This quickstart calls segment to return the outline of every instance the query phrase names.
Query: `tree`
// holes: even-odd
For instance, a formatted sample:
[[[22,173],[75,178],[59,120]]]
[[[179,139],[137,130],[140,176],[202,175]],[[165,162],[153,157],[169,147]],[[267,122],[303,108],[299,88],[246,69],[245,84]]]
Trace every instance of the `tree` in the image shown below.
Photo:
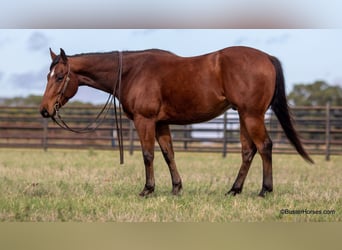
[[[39,106],[39,105],[41,101],[42,97],[37,95],[30,95],[26,97],[18,97],[8,98],[4,99],[2,104],[6,106]]]
[[[316,81],[311,84],[296,84],[293,89],[288,96],[289,102],[297,106],[324,106],[328,101],[334,106],[342,106],[342,88],[339,86],[332,86],[324,81]]]

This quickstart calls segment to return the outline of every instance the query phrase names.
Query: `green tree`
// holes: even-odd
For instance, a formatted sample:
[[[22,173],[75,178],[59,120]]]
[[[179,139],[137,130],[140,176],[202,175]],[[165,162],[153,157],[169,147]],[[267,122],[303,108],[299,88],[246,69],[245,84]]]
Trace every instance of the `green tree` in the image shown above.
[[[332,86],[324,81],[316,81],[311,84],[296,84],[291,92],[289,93],[288,98],[289,102],[297,106],[323,106],[330,101],[331,105],[342,106],[342,88],[336,85]]]

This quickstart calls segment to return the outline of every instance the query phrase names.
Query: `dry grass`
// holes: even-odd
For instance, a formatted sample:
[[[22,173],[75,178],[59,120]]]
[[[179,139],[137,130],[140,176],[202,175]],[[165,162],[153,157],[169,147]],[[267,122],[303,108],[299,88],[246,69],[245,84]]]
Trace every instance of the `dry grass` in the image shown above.
[[[257,156],[246,181],[243,193],[235,197],[224,197],[234,180],[240,164],[240,156],[233,154],[224,159],[218,154],[190,153],[177,153],[177,161],[184,185],[182,196],[171,196],[171,182],[168,170],[159,152],[156,156],[155,164],[156,184],[156,192],[150,198],[141,198],[137,195],[144,185],[144,170],[140,153],[136,153],[132,156],[126,155],[126,163],[122,167],[118,163],[118,152],[87,150],[50,150],[46,152],[39,150],[24,150],[2,149],[0,153],[0,221],[130,221],[134,222],[149,221],[216,222],[239,221],[342,221],[341,165],[342,157],[332,157],[331,162],[326,162],[322,156],[315,156],[316,165],[308,165],[297,155],[274,155],[274,193],[263,199],[256,196],[261,187],[261,162]],[[282,208],[289,211],[302,210],[302,214],[281,214]],[[310,210],[318,211],[333,210],[335,214],[313,214]]]

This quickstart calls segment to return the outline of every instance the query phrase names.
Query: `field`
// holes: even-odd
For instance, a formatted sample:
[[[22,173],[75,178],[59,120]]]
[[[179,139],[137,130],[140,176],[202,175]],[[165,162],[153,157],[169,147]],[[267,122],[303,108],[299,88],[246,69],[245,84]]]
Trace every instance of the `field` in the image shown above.
[[[256,156],[246,180],[242,194],[228,198],[224,194],[228,191],[236,177],[240,164],[240,154],[230,154],[225,160],[220,154],[198,153],[176,153],[176,159],[180,173],[183,179],[183,193],[179,196],[171,196],[171,182],[168,170],[159,151],[156,153],[155,164],[156,192],[146,199],[138,196],[144,184],[144,170],[141,154],[135,152],[133,156],[125,154],[125,165],[119,165],[118,151],[76,150],[49,150],[45,152],[38,149],[0,149],[0,221],[79,221],[86,222],[93,221],[102,222],[106,221],[125,222],[225,222],[278,221],[282,222],[333,221],[342,221],[342,191],[341,186],[342,156],[333,156],[329,162],[325,161],[323,156],[314,156],[315,165],[309,165],[296,155],[273,155],[274,191],[264,199],[256,196],[261,189],[262,171],[260,157]]]

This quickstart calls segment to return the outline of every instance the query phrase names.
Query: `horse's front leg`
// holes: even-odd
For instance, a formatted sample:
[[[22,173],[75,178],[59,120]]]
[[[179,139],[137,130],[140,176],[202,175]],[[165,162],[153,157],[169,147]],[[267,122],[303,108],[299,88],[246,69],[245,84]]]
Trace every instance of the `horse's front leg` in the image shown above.
[[[145,167],[146,181],[145,185],[143,189],[139,195],[142,196],[146,196],[154,192],[155,187],[154,172],[153,165],[154,155],[155,133],[155,121],[142,116],[138,116],[134,118],[135,126],[139,136],[141,144],[142,149],[142,153]]]
[[[178,171],[176,165],[174,157],[174,150],[173,150],[171,134],[170,132],[169,125],[165,124],[157,123],[156,128],[156,137],[159,144],[165,160],[169,168],[172,180],[172,194],[176,195],[179,194],[182,188],[182,181]]]

